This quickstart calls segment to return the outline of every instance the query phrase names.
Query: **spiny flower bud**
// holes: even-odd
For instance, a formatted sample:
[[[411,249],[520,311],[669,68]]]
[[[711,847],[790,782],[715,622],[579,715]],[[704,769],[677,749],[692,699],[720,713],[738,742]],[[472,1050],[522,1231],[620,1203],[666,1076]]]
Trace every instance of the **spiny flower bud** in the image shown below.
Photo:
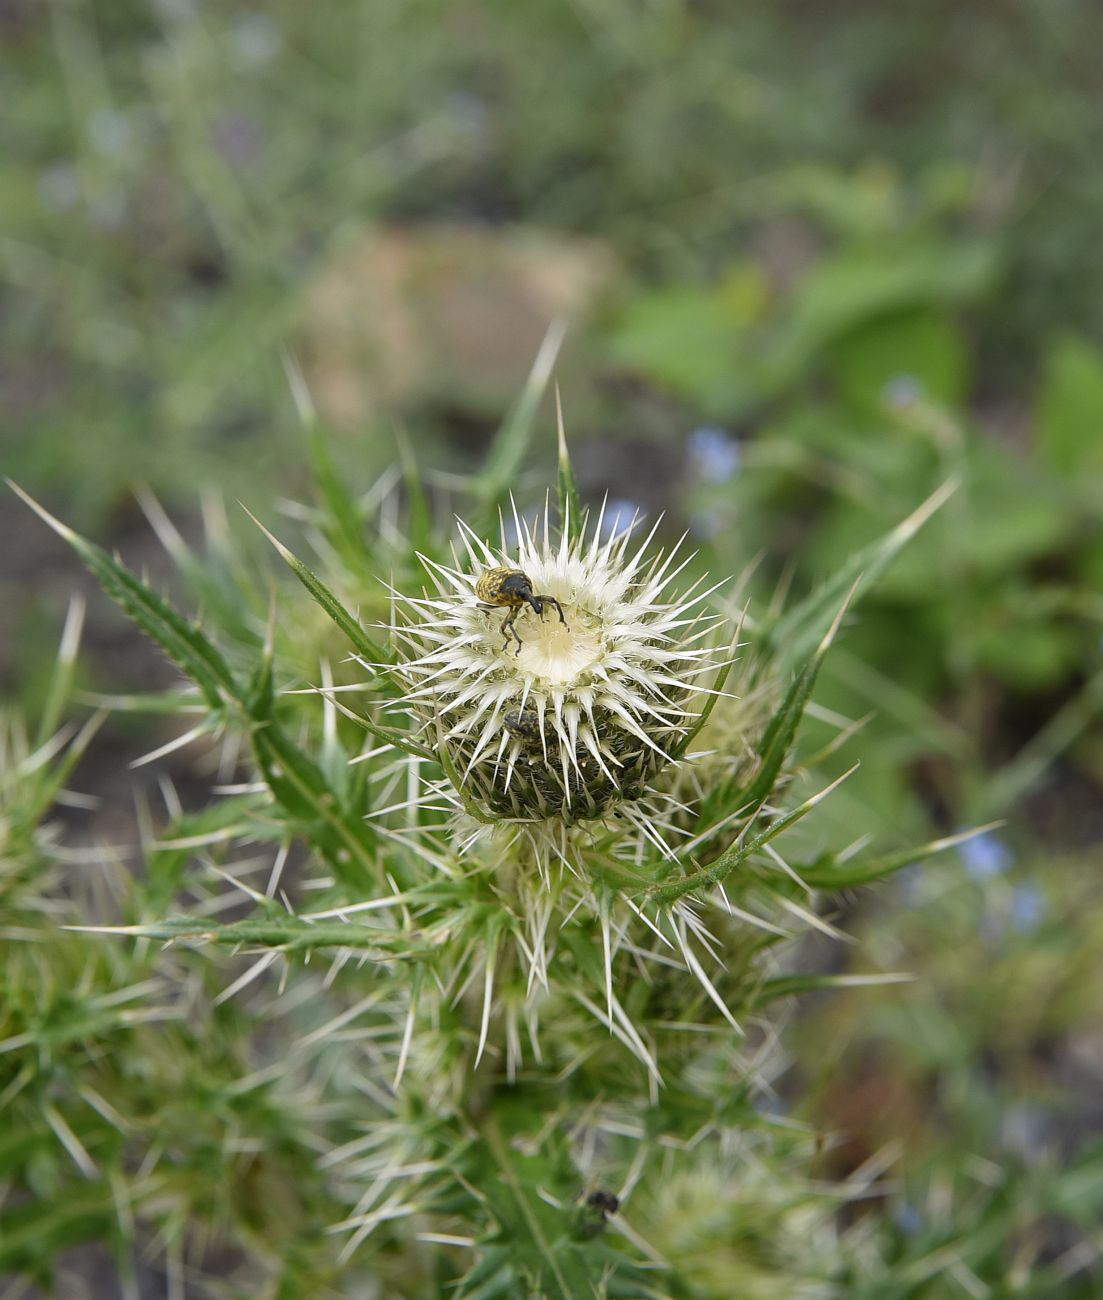
[[[720,620],[700,608],[713,589],[698,591],[704,580],[676,599],[669,593],[689,558],[676,562],[677,550],[648,555],[655,528],[637,545],[631,527],[618,533],[603,529],[604,506],[588,537],[585,522],[576,537],[554,536],[545,507],[542,526],[531,527],[514,513],[517,554],[511,554],[504,537],[496,550],[460,522],[463,560],[453,551],[453,568],[421,558],[437,590],[418,597],[398,595],[408,617],[392,627],[406,657],[399,669],[408,689],[406,700],[469,805],[486,817],[532,822],[557,819],[564,825],[599,817],[646,794],[659,772],[682,752],[708,689],[702,681],[718,664],[710,633]]]

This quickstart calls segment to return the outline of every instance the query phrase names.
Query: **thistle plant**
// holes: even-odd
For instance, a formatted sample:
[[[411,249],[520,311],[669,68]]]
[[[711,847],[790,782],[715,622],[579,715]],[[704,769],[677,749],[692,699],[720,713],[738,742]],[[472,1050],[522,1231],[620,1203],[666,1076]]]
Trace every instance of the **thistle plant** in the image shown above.
[[[584,527],[572,539],[569,512],[560,538],[554,538],[545,507],[542,531],[521,520],[513,506],[512,523],[518,546],[512,557],[504,535],[496,551],[460,523],[466,564],[450,568],[425,560],[437,592],[433,597],[398,596],[410,619],[391,627],[395,640],[417,653],[401,663],[407,699],[423,732],[441,728],[440,743],[478,815],[541,827],[553,821],[565,828],[618,811],[644,830],[658,817],[655,807],[632,807],[684,747],[706,697],[702,676],[715,673],[715,648],[702,642],[718,622],[700,611],[711,590],[671,598],[669,591],[687,561],[675,565],[676,553],[647,555],[656,527],[639,543],[632,526],[603,536],[604,506],[587,541]],[[511,593],[480,602],[481,586],[497,589],[512,580],[526,589],[548,592],[559,617],[547,619],[538,596],[520,638]],[[497,627],[486,616],[504,605],[505,615]]]
[[[357,499],[345,489],[317,427],[308,430],[320,501],[294,514],[317,558],[308,566],[263,522],[262,529],[299,581],[271,599],[258,557],[212,509],[206,558],[189,552],[154,502],[149,516],[202,603],[209,627],[192,621],[114,558],[36,507],[191,682],[161,697],[118,697],[114,707],[188,714],[188,726],[154,755],[204,745],[222,771],[208,809],[186,815],[170,806],[148,849],[150,884],[92,923],[98,941],[227,956],[203,968],[222,982],[215,1003],[240,1005],[249,1060],[240,1088],[275,1088],[270,1111],[234,1132],[267,1153],[291,1131],[313,1152],[301,1225],[259,1250],[243,1205],[225,1205],[221,1228],[263,1260],[264,1295],[318,1294],[357,1279],[389,1296],[781,1296],[838,1294],[847,1248],[833,1210],[869,1180],[828,1188],[813,1176],[817,1137],[763,1105],[778,1061],[771,1005],[832,978],[795,967],[799,935],[817,925],[824,895],[872,882],[956,840],[874,855],[858,846],[825,847],[810,815],[838,782],[834,752],[800,754],[799,725],[844,612],[940,502],[943,492],[785,615],[756,614],[735,582],[707,574],[684,546],[659,547],[660,522],[615,529],[601,508],[581,509],[560,428],[558,493],[530,517],[516,500],[547,358],[477,477],[461,488],[456,529],[440,525],[411,463]],[[278,1085],[305,1072],[319,1119],[312,1129]],[[270,1161],[264,1195],[277,1196],[281,1165]],[[702,1265],[716,1251],[726,1270]],[[794,1224],[810,1229],[793,1249]]]

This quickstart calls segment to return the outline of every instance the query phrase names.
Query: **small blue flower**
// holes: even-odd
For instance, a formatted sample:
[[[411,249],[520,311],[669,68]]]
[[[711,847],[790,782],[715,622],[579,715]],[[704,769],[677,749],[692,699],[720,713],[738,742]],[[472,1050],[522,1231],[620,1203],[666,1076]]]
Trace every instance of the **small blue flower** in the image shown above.
[[[981,881],[1000,875],[1012,864],[1013,856],[1005,844],[990,832],[985,832],[966,841],[959,846],[958,853],[968,873],[974,880]]]
[[[87,121],[86,127],[89,139],[96,150],[105,156],[118,157],[124,154],[133,140],[133,126],[128,116],[120,110],[109,108],[99,108],[92,112]]]
[[[1012,929],[1021,934],[1029,933],[1037,929],[1046,916],[1047,906],[1045,896],[1037,886],[1032,884],[1018,886],[1014,891],[1011,903],[1009,922]]]
[[[785,1115],[785,1109],[780,1097],[772,1091],[760,1090],[753,1095],[752,1102],[754,1109],[758,1114],[769,1117],[779,1117]]]
[[[627,499],[610,498],[606,503],[600,526],[600,535],[603,540],[610,540],[629,530],[634,522],[642,516],[643,512],[638,504]]]
[[[37,185],[39,195],[44,206],[55,211],[65,211],[74,207],[80,201],[82,190],[80,176],[75,166],[67,162],[57,162],[39,174]]]
[[[1007,1149],[1019,1152],[1026,1158],[1037,1155],[1045,1144],[1053,1129],[1051,1116],[1043,1106],[1027,1102],[1019,1102],[1006,1106],[1002,1117],[1001,1132],[1002,1142]]]
[[[895,877],[896,885],[906,902],[915,902],[919,900],[927,875],[922,864],[915,863],[905,867],[896,873]]]
[[[902,411],[907,409],[921,401],[925,394],[922,383],[915,377],[909,374],[900,374],[890,379],[885,385],[882,391],[882,400],[890,409]]]
[[[226,112],[215,118],[211,130],[211,138],[216,150],[226,163],[233,167],[247,166],[262,156],[266,143],[266,134],[264,126],[258,118],[242,112]]]
[[[278,21],[269,14],[261,12],[252,12],[243,16],[238,22],[233,33],[233,40],[241,65],[257,67],[270,63],[279,53],[283,42],[282,32]]]
[[[919,1210],[911,1203],[904,1201],[897,1205],[893,1213],[893,1220],[900,1231],[906,1236],[916,1236],[923,1228],[923,1218]]]
[[[687,441],[690,460],[694,470],[700,478],[713,482],[725,482],[739,473],[742,457],[742,449],[740,443],[721,428],[714,426],[702,426],[692,431]]]
[[[692,534],[704,540],[710,540],[714,538],[722,531],[724,522],[722,513],[714,508],[709,510],[697,511],[692,514],[689,521]]]
[[[456,133],[476,141],[485,135],[490,117],[490,112],[486,101],[477,95],[466,91],[458,90],[447,95],[444,102],[444,110],[450,126]]]

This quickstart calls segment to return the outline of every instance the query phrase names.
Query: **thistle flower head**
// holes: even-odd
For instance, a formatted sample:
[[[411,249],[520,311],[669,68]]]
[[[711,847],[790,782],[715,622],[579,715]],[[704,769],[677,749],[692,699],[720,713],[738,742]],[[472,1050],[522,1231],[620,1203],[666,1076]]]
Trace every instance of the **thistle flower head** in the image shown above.
[[[514,546],[507,545],[506,528],[496,549],[460,522],[461,555],[454,548],[452,568],[422,559],[435,590],[418,597],[399,595],[404,615],[392,628],[406,655],[399,670],[407,687],[406,703],[435,744],[469,807],[486,818],[572,823],[601,817],[625,801],[638,800],[683,747],[700,710],[717,657],[708,635],[718,621],[701,609],[708,592],[699,580],[689,592],[674,596],[675,584],[690,557],[678,560],[678,549],[650,554],[655,527],[640,541],[631,527],[619,532],[603,529],[604,513],[573,537],[553,533],[546,506],[542,522],[532,527],[513,513]]]

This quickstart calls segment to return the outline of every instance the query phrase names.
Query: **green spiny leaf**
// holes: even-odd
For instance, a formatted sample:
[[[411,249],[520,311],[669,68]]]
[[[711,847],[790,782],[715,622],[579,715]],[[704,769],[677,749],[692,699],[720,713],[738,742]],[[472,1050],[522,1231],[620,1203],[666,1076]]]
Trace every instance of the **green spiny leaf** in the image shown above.
[[[749,815],[762,806],[772,791],[792,746],[814,687],[824,655],[818,651],[808,660],[792,682],[781,704],[771,719],[758,745],[759,765],[747,789],[733,801],[737,806],[746,806]]]
[[[283,357],[285,372],[298,415],[305,431],[307,452],[317,492],[325,511],[323,528],[329,540],[345,561],[358,571],[362,571],[370,557],[365,541],[361,515],[355,500],[348,490],[332,456],[329,442],[297,360],[288,352]]]
[[[892,875],[905,867],[924,860],[936,854],[957,846],[976,836],[1001,826],[1002,822],[997,821],[971,830],[863,862],[838,862],[833,855],[826,855],[813,863],[797,869],[797,874],[810,887],[825,889],[840,889],[857,887]]]
[[[430,550],[432,534],[431,511],[412,447],[404,432],[400,430],[398,436],[399,453],[406,492],[408,518],[405,533],[412,552],[424,552]]]
[[[773,977],[763,981],[751,999],[751,1006],[757,1009],[781,998],[817,990],[846,987],[861,987],[912,982],[914,977],[906,973],[897,972],[865,975],[846,975],[809,972]]]
[[[313,598],[346,636],[359,656],[366,664],[373,665],[392,663],[395,658],[390,650],[367,635],[356,618],[350,613],[320,578],[285,546],[246,509],[247,514],[264,534]]]
[[[237,685],[222,654],[194,623],[183,618],[164,599],[117,560],[58,520],[9,480],[9,485],[54,531],[71,545],[104,589],[196,684],[212,709],[222,709],[228,697],[236,697]]]
[[[909,516],[882,538],[856,553],[827,581],[782,616],[767,632],[767,640],[783,665],[805,658],[830,624],[840,603],[849,589],[852,598],[858,591],[874,582],[903,547],[954,492],[958,485],[952,480],[945,483]]]
[[[701,809],[700,820],[704,826],[716,816],[718,808],[738,806],[749,823],[771,795],[793,744],[824,658],[832,643],[857,587],[856,580],[834,614],[833,619],[815,651],[796,676],[780,705],[770,720],[758,745],[759,764],[748,786],[740,792],[733,792],[728,782],[712,793]]]
[[[291,952],[338,947],[377,951],[388,959],[398,956],[429,956],[436,950],[430,945],[419,946],[407,937],[389,929],[337,921],[313,922],[291,915],[274,915],[264,918],[250,918],[228,924],[216,924],[187,917],[171,917],[160,921],[128,926],[68,927],[98,933],[137,937],[163,942],[195,942],[234,946],[277,948]]]
[[[182,690],[118,695],[95,692],[77,692],[76,701],[114,712],[126,712],[138,714],[150,714],[176,717],[187,714],[202,714],[206,712],[206,708],[195,691]]]
[[[582,524],[581,509],[567,445],[559,391],[557,385],[556,392],[557,432],[558,440],[558,504],[560,525],[570,545],[581,535]]]
[[[702,805],[699,817],[699,828],[703,829],[713,824],[723,809],[743,808],[746,819],[751,819],[771,795],[794,741],[817,678],[823,657],[822,651],[818,651],[804,665],[794,679],[781,703],[771,718],[758,744],[758,764],[750,781],[742,790],[733,789],[733,782],[726,782],[711,792]]]
[[[36,747],[45,743],[60,724],[63,712],[71,696],[74,671],[84,618],[84,600],[79,596],[72,596],[46,697],[36,731]]]
[[[501,1244],[484,1247],[481,1257],[471,1270],[458,1282],[457,1300],[494,1300],[498,1297],[511,1297],[517,1295],[519,1279],[511,1261],[510,1248]]]
[[[365,541],[363,524],[356,502],[346,486],[334,462],[326,436],[318,424],[314,423],[308,428],[307,449],[317,491],[325,510],[323,528],[331,542],[344,559],[358,569],[363,569],[370,558]]]
[[[352,811],[340,801],[315,762],[287,737],[278,723],[272,721],[255,727],[252,738],[255,755],[265,780],[277,800],[300,824],[308,839],[318,847],[340,878],[353,887],[363,888],[375,878],[376,868],[371,851],[372,835],[363,819],[363,809]]]
[[[852,768],[833,782],[790,812],[772,822],[755,837],[726,851],[707,866],[682,879],[668,882],[651,889],[646,896],[648,901],[669,904],[698,889],[721,883],[738,867],[769,842],[808,813],[856,769]]]
[[[228,842],[233,838],[246,837],[257,840],[279,838],[279,828],[261,815],[264,796],[260,792],[223,798],[198,812],[180,816],[162,831],[147,853],[146,879],[141,895],[146,908],[154,913],[164,910],[174,897],[188,865],[193,861],[196,849],[209,844]]]
[[[529,1284],[531,1294],[545,1296],[550,1300],[598,1300],[601,1294],[597,1277],[586,1266],[584,1255],[569,1238],[569,1214],[552,1206],[537,1193],[545,1165],[538,1157],[526,1156],[505,1144],[495,1120],[491,1119],[484,1129],[484,1135],[498,1173],[485,1190],[500,1227],[511,1242],[513,1257]]]
[[[12,841],[31,836],[40,819],[45,816],[105,719],[106,714],[98,713],[88,720],[77,734],[65,746],[59,759],[38,769],[24,787],[25,799],[7,811],[11,821]]]
[[[103,1239],[118,1223],[120,1208],[119,1187],[101,1179],[93,1183],[66,1184],[47,1199],[35,1199],[5,1210],[4,1232],[0,1237],[0,1272],[9,1276],[24,1270],[44,1277],[51,1264],[61,1252],[82,1242]],[[132,1203],[139,1198],[129,1190],[124,1199]]]
[[[680,758],[687,752],[689,746],[706,724],[718,700],[722,696],[726,682],[735,661],[734,657],[742,627],[742,618],[731,645],[728,660],[722,664],[713,681],[711,689],[699,716],[694,724],[673,750],[673,757]]]
[[[345,711],[346,715],[378,739],[397,748],[410,755],[431,761],[439,761],[438,755],[410,738],[407,734],[376,723],[363,715]]]

